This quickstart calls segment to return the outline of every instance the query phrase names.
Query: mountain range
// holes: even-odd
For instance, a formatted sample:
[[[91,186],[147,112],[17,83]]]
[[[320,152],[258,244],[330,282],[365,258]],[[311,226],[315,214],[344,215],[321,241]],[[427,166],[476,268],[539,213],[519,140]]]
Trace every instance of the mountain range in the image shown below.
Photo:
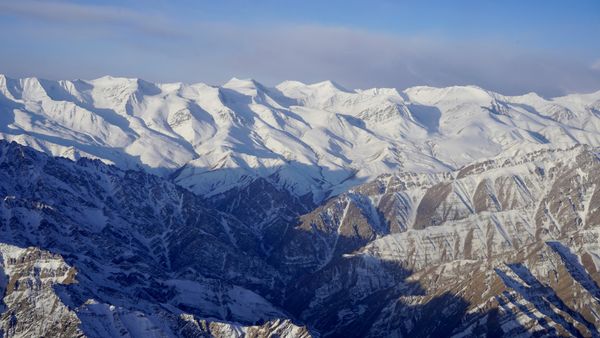
[[[600,157],[600,92],[544,98],[534,93],[510,97],[472,86],[350,90],[330,81],[313,84],[287,81],[271,88],[252,80],[233,79],[221,86],[175,83],[159,84],[137,79],[105,77],[90,81],[54,81],[35,78],[13,79],[0,75],[0,244],[2,334],[12,337],[40,336],[139,337],[333,337],[600,336]]]

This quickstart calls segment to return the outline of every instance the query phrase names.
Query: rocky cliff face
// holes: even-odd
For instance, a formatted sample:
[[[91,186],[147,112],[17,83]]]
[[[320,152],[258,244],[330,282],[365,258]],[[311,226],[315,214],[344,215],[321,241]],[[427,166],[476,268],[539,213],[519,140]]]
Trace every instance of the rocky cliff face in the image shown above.
[[[272,337],[342,336],[346,337],[417,336],[598,336],[600,325],[600,259],[600,162],[593,147],[581,146],[546,149],[471,163],[459,170],[437,174],[408,172],[387,174],[330,199],[309,211],[310,203],[256,183],[255,189],[205,200],[168,180],[139,171],[126,171],[96,160],[53,158],[24,146],[4,141],[0,143],[0,234],[2,309],[2,331],[5,336],[176,337]],[[261,205],[273,198],[290,206],[259,226],[253,220],[265,218],[261,211],[243,209],[240,202]]]
[[[598,336],[598,262],[598,196],[600,160],[590,147],[579,146],[560,150],[549,150],[476,163],[450,174],[432,175],[389,175],[340,195],[299,220],[297,226],[290,229],[274,261],[281,262],[282,268],[303,273],[295,285],[297,291],[286,296],[289,308],[301,318],[311,323],[326,336],[417,336],[537,335]]]
[[[202,199],[168,181],[142,172],[124,171],[97,161],[84,159],[74,162],[60,158],[51,158],[27,147],[0,142],[0,190],[2,194],[0,232],[2,241],[4,305],[3,330],[7,336],[55,335],[118,336],[178,336],[211,335],[220,336],[280,334],[310,334],[307,330],[292,323],[284,311],[267,299],[280,299],[285,283],[278,271],[263,261],[260,245],[253,231],[231,216],[207,207]]]
[[[60,255],[50,253],[33,247],[25,249],[6,244],[0,244],[0,252],[2,256],[2,281],[3,299],[2,330],[4,336],[13,337],[43,336],[66,337],[73,337],[84,336],[80,326],[81,322],[73,310],[67,307],[58,294],[60,287],[76,283],[76,270],[65,263]]]

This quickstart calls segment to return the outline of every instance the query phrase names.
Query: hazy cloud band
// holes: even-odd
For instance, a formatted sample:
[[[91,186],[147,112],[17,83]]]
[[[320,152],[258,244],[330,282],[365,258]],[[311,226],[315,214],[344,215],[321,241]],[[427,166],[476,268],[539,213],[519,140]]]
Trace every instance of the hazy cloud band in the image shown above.
[[[446,86],[458,84],[474,84],[506,94],[516,94],[534,91],[549,96],[573,92],[588,92],[600,89],[600,62],[560,51],[537,50],[500,41],[458,41],[430,36],[402,36],[347,27],[275,24],[253,25],[213,22],[185,22],[153,13],[143,13],[117,7],[79,4],[51,1],[0,1],[0,15],[32,19],[37,21],[16,33],[0,33],[1,42],[10,39],[12,44],[23,44],[24,49],[36,44],[53,44],[57,47],[47,51],[28,51],[26,58],[16,50],[0,53],[0,71],[15,76],[34,75],[55,78],[89,78],[108,74],[141,77],[156,81],[173,81],[221,83],[233,76],[250,77],[271,84],[290,79],[308,82],[332,79],[348,87],[359,88],[381,86],[403,88],[416,85]]]

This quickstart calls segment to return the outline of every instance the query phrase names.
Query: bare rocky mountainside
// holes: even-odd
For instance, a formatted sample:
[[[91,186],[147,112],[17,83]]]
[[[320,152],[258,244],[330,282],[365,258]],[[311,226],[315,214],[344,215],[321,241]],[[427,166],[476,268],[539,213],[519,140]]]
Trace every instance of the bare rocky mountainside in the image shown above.
[[[234,79],[222,86],[150,83],[142,80],[107,77],[91,81],[56,81],[0,77],[0,225],[0,331],[8,337],[458,337],[600,336],[600,93],[545,99],[533,94],[510,97],[472,87],[347,90],[329,81],[311,85],[287,81],[271,89],[251,80]]]

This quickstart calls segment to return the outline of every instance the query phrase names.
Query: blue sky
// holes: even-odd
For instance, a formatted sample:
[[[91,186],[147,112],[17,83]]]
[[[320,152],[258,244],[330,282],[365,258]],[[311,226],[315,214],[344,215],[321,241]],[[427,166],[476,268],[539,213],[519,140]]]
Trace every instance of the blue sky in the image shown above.
[[[93,78],[105,75],[136,77],[162,82],[178,81],[220,84],[232,77],[251,77],[270,86],[286,79],[313,82],[330,79],[350,88],[385,87],[403,88],[416,85],[440,86],[474,84],[506,94],[517,94],[533,91],[549,96],[573,92],[588,92],[600,90],[600,1],[484,1],[413,1],[367,0],[292,1],[124,0],[118,1],[0,0],[0,71],[12,77],[37,76],[54,79]]]

